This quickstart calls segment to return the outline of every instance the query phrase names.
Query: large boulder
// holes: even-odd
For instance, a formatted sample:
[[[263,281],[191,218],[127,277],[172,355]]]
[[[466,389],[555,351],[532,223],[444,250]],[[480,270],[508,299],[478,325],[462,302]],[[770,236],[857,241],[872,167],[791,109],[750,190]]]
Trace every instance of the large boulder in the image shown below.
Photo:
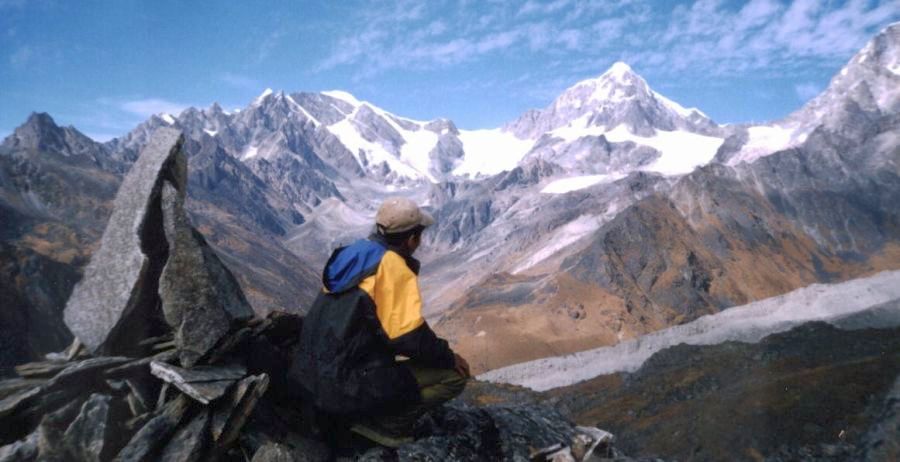
[[[236,319],[248,319],[254,314],[235,278],[219,259],[198,231],[192,227],[184,208],[187,183],[187,161],[182,151],[183,137],[179,130],[161,127],[155,132],[124,180],[115,199],[113,212],[102,237],[100,247],[94,254],[82,280],[75,287],[64,312],[65,322],[78,339],[94,354],[140,355],[145,339],[173,332],[182,365],[189,367],[210,350],[229,330]]]
[[[107,354],[121,354],[134,353],[141,339],[164,332],[159,306],[158,281],[169,251],[162,229],[162,212],[160,206],[160,195],[165,176],[171,175],[170,171],[176,157],[181,156],[182,135],[177,129],[162,128],[156,131],[123,181],[114,201],[114,209],[101,239],[100,247],[93,255],[82,280],[76,285],[64,311],[64,321],[71,331],[92,353]]]

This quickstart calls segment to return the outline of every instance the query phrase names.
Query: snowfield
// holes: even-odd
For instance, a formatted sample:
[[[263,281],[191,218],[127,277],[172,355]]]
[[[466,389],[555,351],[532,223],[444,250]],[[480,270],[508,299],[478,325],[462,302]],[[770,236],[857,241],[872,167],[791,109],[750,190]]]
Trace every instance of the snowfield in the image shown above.
[[[514,169],[533,146],[535,140],[521,140],[511,133],[505,132],[500,129],[488,129],[484,130],[460,130],[459,138],[463,145],[464,158],[452,173],[459,176],[469,175],[476,177],[482,175],[488,176]]]
[[[806,138],[806,134],[795,127],[786,127],[776,124],[771,126],[756,126],[748,128],[748,140],[732,158],[728,160],[727,165],[733,166],[743,163],[751,163],[762,157],[767,156],[802,143]]]
[[[561,194],[582,189],[587,188],[600,183],[607,183],[616,181],[625,177],[625,174],[617,173],[612,174],[591,175],[570,177],[556,180],[546,185],[540,192],[546,194]]]
[[[619,125],[610,130],[602,126],[587,126],[590,114],[566,126],[553,130],[550,134],[567,142],[573,142],[584,136],[605,136],[608,141],[616,143],[629,142],[650,147],[662,154],[655,162],[639,169],[659,173],[670,176],[681,175],[689,173],[699,166],[705,165],[713,159],[718,149],[725,142],[723,138],[702,135],[682,130],[669,131],[661,130],[656,130],[654,136],[647,137],[633,134],[625,125]]]
[[[887,328],[900,325],[900,271],[885,271],[872,276],[835,284],[815,284],[775,297],[728,309],[717,314],[704,316],[692,322],[659,331],[609,347],[604,347],[563,356],[547,358],[508,366],[479,375],[477,379],[500,383],[510,383],[541,391],[570,385],[605,374],[636,371],[651,355],[665,348],[683,343],[693,345],[711,345],[729,341],[754,343],[769,335],[787,330],[809,321],[824,321],[843,329],[857,329],[875,327]]]

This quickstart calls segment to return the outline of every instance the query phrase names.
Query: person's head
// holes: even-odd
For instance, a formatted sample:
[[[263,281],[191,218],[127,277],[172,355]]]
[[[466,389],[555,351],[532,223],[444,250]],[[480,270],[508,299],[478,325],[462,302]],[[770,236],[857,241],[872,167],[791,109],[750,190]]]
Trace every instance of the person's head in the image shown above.
[[[399,197],[386,199],[380,206],[376,215],[376,232],[385,238],[389,245],[403,248],[411,254],[421,245],[421,236],[424,229],[435,222],[433,217],[427,212],[420,209],[416,203],[410,199]]]

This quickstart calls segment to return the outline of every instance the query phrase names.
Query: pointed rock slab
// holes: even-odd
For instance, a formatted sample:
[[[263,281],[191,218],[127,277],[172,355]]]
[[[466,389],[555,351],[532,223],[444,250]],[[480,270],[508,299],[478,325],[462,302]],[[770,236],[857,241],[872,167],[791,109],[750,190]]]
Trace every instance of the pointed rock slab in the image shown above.
[[[208,409],[202,409],[198,415],[193,418],[190,422],[179,429],[163,449],[159,460],[170,462],[193,462],[200,459],[206,446],[210,441],[208,429],[210,418],[210,413]]]
[[[117,193],[112,214],[102,237],[100,247],[93,255],[81,281],[76,285],[64,311],[65,323],[88,350],[95,354],[132,353],[141,340],[160,333],[158,306],[158,279],[166,260],[168,251],[162,225],[160,198],[164,177],[174,181],[183,188],[186,182],[185,167],[186,161],[181,151],[183,140],[180,131],[169,128],[160,128],[154,134],[125,178]]]
[[[222,366],[200,366],[190,369],[186,369],[153,360],[151,364],[151,373],[164,381],[173,385],[192,398],[203,404],[208,404],[224,395],[228,388],[246,375],[246,368],[240,365]]]
[[[166,181],[162,190],[162,210],[165,234],[169,249],[169,256],[160,281],[159,292],[166,321],[175,331],[175,340],[182,366],[191,367],[206,354],[230,331],[233,321],[251,318],[254,314],[236,279],[206,242],[202,235],[191,226],[184,209],[185,191]]]
[[[108,432],[114,430],[110,428],[110,396],[96,393],[91,395],[82,406],[79,414],[66,430],[63,436],[64,443],[72,456],[78,460],[96,462],[109,459],[107,444],[109,437]]]
[[[296,462],[297,460],[291,448],[281,444],[273,443],[267,443],[258,449],[254,454],[251,462]]]
[[[249,376],[240,381],[229,398],[221,401],[214,412],[211,427],[211,433],[220,450],[224,450],[237,439],[241,429],[255,407],[257,402],[265,393],[269,384],[269,378],[267,374],[260,374],[256,376]]]
[[[36,460],[38,456],[38,442],[39,436],[37,430],[22,440],[0,447],[0,462],[22,462]]]
[[[152,418],[139,430],[132,437],[126,446],[119,452],[114,461],[119,462],[139,462],[157,460],[154,454],[173,434],[190,406],[190,399],[182,395],[167,403],[163,409]]]
[[[48,412],[43,416],[37,429],[38,439],[37,443],[39,452],[38,460],[43,461],[58,461],[72,459],[67,454],[63,436],[70,423],[76,418],[82,406],[83,398],[75,398],[53,412]]]

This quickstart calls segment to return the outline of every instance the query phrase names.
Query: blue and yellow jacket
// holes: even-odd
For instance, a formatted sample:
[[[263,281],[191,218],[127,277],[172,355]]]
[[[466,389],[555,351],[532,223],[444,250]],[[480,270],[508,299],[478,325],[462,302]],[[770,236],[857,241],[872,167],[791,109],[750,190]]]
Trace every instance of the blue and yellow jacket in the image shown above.
[[[418,283],[418,261],[396,249],[390,248],[380,236],[375,235],[334,251],[323,272],[323,289],[305,318],[298,352],[290,371],[290,377],[300,383],[307,399],[311,399],[320,409],[338,414],[387,411],[420,400],[417,384],[409,370],[394,361],[396,355],[406,356],[424,365],[437,368],[453,368],[454,356],[446,341],[437,337],[422,316],[422,304]]]

